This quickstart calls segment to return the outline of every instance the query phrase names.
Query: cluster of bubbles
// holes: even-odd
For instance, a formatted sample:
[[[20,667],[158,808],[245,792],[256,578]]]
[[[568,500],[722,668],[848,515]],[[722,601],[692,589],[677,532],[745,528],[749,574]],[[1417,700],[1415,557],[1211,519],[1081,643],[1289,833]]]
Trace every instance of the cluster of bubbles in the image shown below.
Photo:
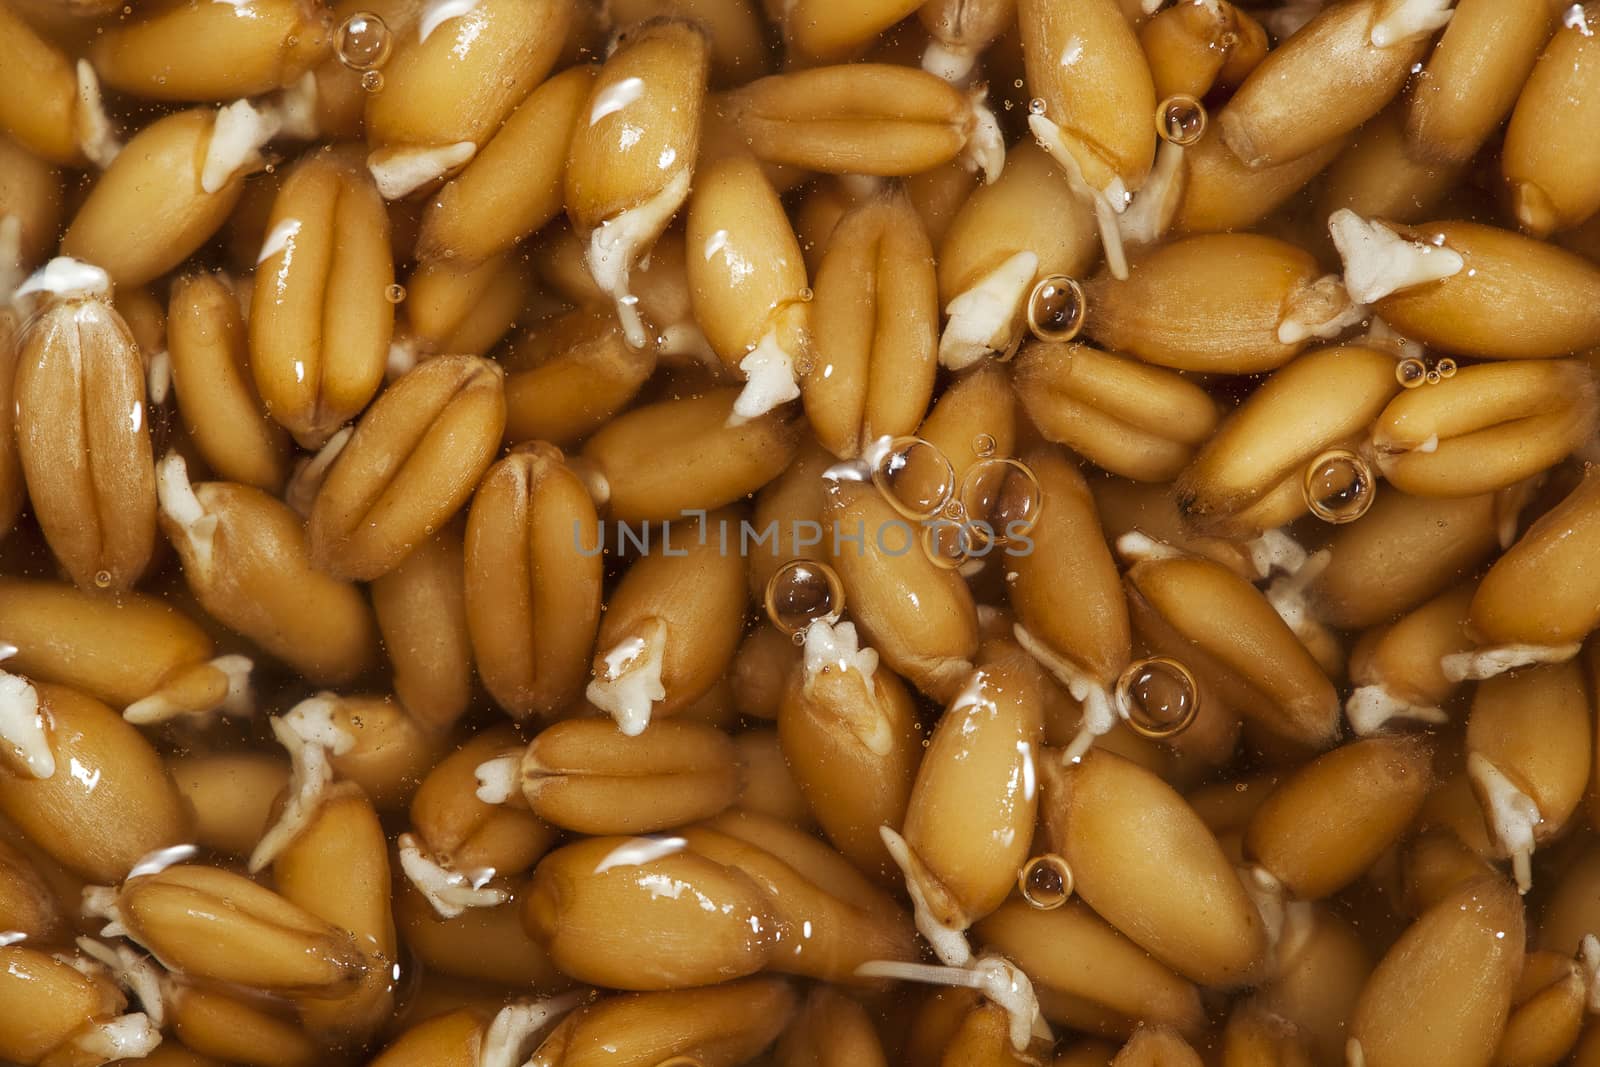
[[[1035,909],[1047,911],[1059,908],[1071,897],[1074,887],[1074,878],[1070,867],[1064,858],[1055,853],[1045,853],[1029,859],[1019,872],[1018,879],[1019,891],[1026,902]]]
[[[871,469],[872,483],[899,514],[922,526],[921,545],[928,558],[941,568],[954,569],[997,548],[1025,539],[1037,523],[1042,506],[1042,490],[1031,468],[1017,459],[995,455],[996,443],[992,435],[978,434],[971,443],[975,460],[965,466],[959,478],[951,461],[934,443],[912,435],[892,440]]]
[[[1043,503],[1042,490],[1031,468],[1017,459],[996,455],[996,440],[987,433],[976,435],[971,446],[975,457],[958,478],[954,464],[936,445],[922,438],[907,435],[890,441],[871,467],[871,482],[898,514],[920,527],[919,545],[929,560],[942,568],[953,569],[1027,537],[1037,524]],[[831,566],[812,558],[794,558],[781,565],[769,579],[764,597],[767,615],[776,627],[800,643],[812,621],[838,621],[844,610],[845,596],[841,580]]]
[[[1323,452],[1310,462],[1304,475],[1303,490],[1308,509],[1319,519],[1330,524],[1345,524],[1359,519],[1370,509],[1376,493],[1376,478],[1369,464],[1358,453],[1346,448],[1335,448]]]
[[[1458,369],[1455,359],[1447,357],[1437,359],[1431,369],[1422,359],[1415,357],[1407,357],[1396,364],[1396,376],[1400,384],[1407,389],[1413,389],[1426,384],[1436,384],[1441,381],[1454,377]]]
[[[336,54],[343,65],[352,70],[360,72],[360,84],[369,92],[378,92],[383,88],[384,80],[381,69],[390,57],[393,47],[393,34],[380,16],[371,12],[359,11],[346,18],[337,29],[335,39]]]

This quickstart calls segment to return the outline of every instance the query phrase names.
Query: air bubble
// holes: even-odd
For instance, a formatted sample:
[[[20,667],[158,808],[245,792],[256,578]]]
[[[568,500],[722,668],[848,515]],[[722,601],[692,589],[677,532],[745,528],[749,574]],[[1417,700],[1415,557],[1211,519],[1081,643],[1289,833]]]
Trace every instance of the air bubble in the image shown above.
[[[822,620],[832,623],[842,616],[845,600],[843,585],[837,573],[827,564],[808,558],[794,558],[782,564],[768,581],[765,596],[765,607],[769,618],[778,629],[792,636],[802,635],[812,622]]]
[[[958,569],[968,561],[972,544],[972,536],[969,528],[959,521],[938,519],[922,524],[920,535],[922,549],[927,558],[939,568],[947,570]]]
[[[1076,337],[1082,329],[1086,315],[1086,300],[1081,284],[1067,275],[1053,274],[1041,279],[1034,287],[1027,303],[1027,322],[1031,333],[1042,342],[1066,342]]]
[[[1404,388],[1411,389],[1422,385],[1428,371],[1422,360],[1415,357],[1409,357],[1399,361],[1396,366],[1396,378]]]
[[[1154,657],[1137,661],[1129,666],[1118,679],[1114,696],[1120,713],[1134,731],[1149,739],[1170,738],[1184,731],[1196,720],[1200,705],[1198,684],[1192,673],[1181,663],[1168,657]]]
[[[1047,911],[1059,908],[1070,899],[1074,886],[1073,874],[1065,859],[1054,853],[1046,853],[1029,859],[1019,872],[1018,887],[1025,901],[1033,908]]]
[[[404,286],[397,283],[393,283],[386,287],[385,294],[386,299],[392,304],[398,304],[404,301],[407,295],[407,291]]]
[[[953,497],[955,486],[955,475],[949,459],[932,443],[913,435],[894,439],[875,465],[872,474],[872,481],[883,496],[899,513],[912,520],[920,521],[937,515]]]
[[[393,36],[383,19],[375,13],[363,11],[352,14],[337,29],[335,41],[336,52],[341,63],[352,70],[373,71],[383,66],[391,56]]]
[[[811,302],[814,298],[814,291],[809,286],[801,289],[798,295],[801,302]]]
[[[1434,370],[1439,374],[1441,379],[1448,379],[1455,376],[1458,370],[1458,366],[1455,360],[1447,356],[1436,361]]]
[[[1159,105],[1156,115],[1157,133],[1164,141],[1180,146],[1190,146],[1199,141],[1205,132],[1208,119],[1206,110],[1200,100],[1185,94],[1177,94],[1167,98]]]
[[[1443,378],[1442,374],[1436,369],[1431,369],[1427,371],[1425,378],[1426,383],[1430,385],[1438,384]]]
[[[964,475],[958,499],[969,523],[969,535],[983,543],[1007,544],[1027,536],[1037,524],[1043,505],[1042,489],[1033,471],[1021,461],[1007,457],[993,457],[973,464]]]
[[[1045,115],[1047,107],[1046,102],[1041,98],[1035,97],[1028,102],[1028,112],[1033,115]]]
[[[988,458],[994,455],[997,446],[995,438],[991,435],[986,433],[981,433],[973,438],[972,448],[973,454],[979,458]]]
[[[1332,449],[1316,457],[1307,467],[1303,486],[1306,502],[1312,513],[1325,522],[1339,524],[1355,521],[1367,512],[1375,497],[1375,478],[1366,461],[1349,449]]]
[[[362,74],[360,81],[362,88],[370,93],[376,93],[382,90],[384,86],[384,77],[378,70],[368,70]]]
[[[93,581],[96,586],[101,589],[105,589],[110,587],[112,583],[113,577],[110,571],[102,569],[96,572],[93,577]]]

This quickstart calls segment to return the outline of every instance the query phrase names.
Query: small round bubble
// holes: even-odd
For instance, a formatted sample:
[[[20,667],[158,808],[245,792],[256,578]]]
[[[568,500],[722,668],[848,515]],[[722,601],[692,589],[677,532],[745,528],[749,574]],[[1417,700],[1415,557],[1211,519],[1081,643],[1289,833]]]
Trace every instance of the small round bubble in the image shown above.
[[[404,286],[397,283],[393,283],[386,287],[385,296],[388,301],[393,304],[399,304],[405,300],[407,292]]]
[[[786,634],[803,638],[804,631],[813,623],[820,620],[834,622],[842,615],[845,598],[842,582],[836,572],[826,564],[810,558],[794,558],[782,564],[769,579],[765,593],[765,607],[769,618],[775,626]]]
[[[1437,369],[1431,369],[1426,372],[1425,379],[1426,383],[1430,385],[1437,384],[1444,379],[1442,375]]]
[[[901,515],[918,521],[938,515],[951,500],[955,489],[955,475],[949,459],[932,443],[913,435],[892,440],[872,469],[872,482],[884,497]]]
[[[1082,329],[1086,314],[1086,300],[1081,284],[1067,275],[1053,274],[1039,280],[1030,294],[1027,305],[1027,323],[1030,331],[1037,339],[1047,342],[1065,342],[1074,339]]]
[[[1399,361],[1396,365],[1396,378],[1403,387],[1409,389],[1415,388],[1423,384],[1428,370],[1422,360],[1414,357],[1409,357]]]
[[[957,569],[967,562],[972,544],[972,534],[969,528],[957,521],[938,519],[923,523],[919,535],[922,549],[927,558],[939,568],[949,570]]]
[[[801,302],[811,302],[814,298],[814,291],[811,287],[806,287],[801,289],[798,295]]]
[[[1047,107],[1046,102],[1041,98],[1035,97],[1028,102],[1028,112],[1033,115],[1044,115]]]
[[[1152,657],[1132,663],[1118,679],[1115,689],[1115,699],[1120,713],[1134,731],[1147,738],[1160,739],[1172,737],[1186,730],[1197,717],[1200,705],[1198,684],[1192,673],[1179,661],[1165,657]]]
[[[1047,911],[1059,908],[1070,899],[1074,886],[1073,874],[1065,859],[1053,852],[1031,857],[1019,872],[1018,879],[1019,890],[1025,901],[1033,908]]]
[[[1458,371],[1458,366],[1455,360],[1447,356],[1436,361],[1434,369],[1439,375],[1441,379],[1448,379],[1454,377]]]
[[[1206,109],[1198,99],[1185,94],[1176,94],[1165,99],[1158,107],[1156,117],[1158,135],[1167,142],[1181,146],[1190,146],[1199,141],[1205,132],[1208,120]]]
[[[979,458],[988,458],[994,455],[997,447],[995,438],[991,435],[986,433],[980,433],[974,437],[972,448],[973,454]]]
[[[384,86],[384,77],[378,70],[368,70],[362,74],[360,81],[362,88],[370,93],[376,93],[382,90]]]
[[[112,583],[113,577],[110,571],[106,570],[98,570],[93,577],[94,584],[101,589],[109,588]]]
[[[1365,460],[1349,449],[1331,449],[1316,457],[1307,467],[1303,485],[1306,503],[1316,517],[1331,524],[1341,524],[1355,521],[1367,512],[1375,498],[1375,476]]]
[[[375,13],[362,11],[351,14],[338,28],[335,39],[336,52],[341,63],[351,69],[361,71],[375,70],[383,66],[389,58],[393,47],[393,36],[383,19]]]
[[[1024,462],[1008,457],[992,457],[973,464],[964,474],[958,498],[975,537],[1003,545],[1027,536],[1037,524],[1043,505],[1042,489],[1035,474]]]

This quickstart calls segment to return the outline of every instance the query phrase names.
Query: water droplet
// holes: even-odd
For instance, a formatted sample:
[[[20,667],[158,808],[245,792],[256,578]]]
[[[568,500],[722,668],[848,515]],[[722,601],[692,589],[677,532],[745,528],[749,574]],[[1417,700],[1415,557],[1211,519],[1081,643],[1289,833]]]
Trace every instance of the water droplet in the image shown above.
[[[1035,97],[1029,101],[1028,108],[1029,113],[1033,115],[1044,115],[1046,111],[1047,105],[1043,98]]]
[[[1182,663],[1168,657],[1153,657],[1134,662],[1120,675],[1115,688],[1115,698],[1120,712],[1133,730],[1146,738],[1157,739],[1170,738],[1187,729],[1197,717],[1200,701],[1198,685],[1193,675]]]
[[[112,583],[113,577],[110,571],[103,569],[96,572],[93,578],[94,583],[98,588],[105,589],[110,587]]]
[[[794,558],[781,565],[769,580],[765,594],[765,608],[772,623],[782,631],[793,636],[800,636],[812,622],[819,620],[835,621],[842,615],[845,599],[843,585],[836,572],[826,564],[809,558]]]
[[[1194,97],[1184,94],[1176,94],[1165,99],[1158,107],[1156,115],[1157,133],[1163,140],[1179,146],[1190,146],[1199,141],[1205,132],[1208,120],[1207,113],[1202,103]]]
[[[384,77],[378,70],[370,70],[363,73],[360,80],[363,89],[370,93],[376,93],[382,90],[384,86]]]
[[[814,293],[813,289],[809,287],[800,289],[799,296],[800,301],[805,302],[811,302],[814,298]]]
[[[404,301],[407,295],[407,291],[405,287],[397,283],[393,283],[386,287],[385,296],[388,301],[393,304],[398,304]]]
[[[1350,450],[1341,448],[1327,451],[1315,458],[1307,467],[1303,488],[1308,508],[1321,520],[1334,524],[1348,523],[1360,518],[1371,507],[1375,494],[1375,478],[1366,461]]]
[[[383,19],[375,13],[362,11],[351,14],[336,30],[335,45],[339,60],[348,68],[359,71],[372,71],[383,66],[391,56],[393,36]]]
[[[1039,519],[1043,503],[1042,488],[1030,467],[1020,461],[1009,457],[992,457],[973,464],[964,475],[958,498],[970,524],[969,534],[982,543],[1006,544],[1024,537],[1033,530]]]
[[[1454,377],[1458,370],[1458,366],[1455,360],[1449,357],[1444,357],[1437,360],[1435,364],[1435,370],[1439,375],[1441,379],[1448,379]]]
[[[926,523],[922,526],[920,536],[923,551],[929,560],[941,569],[954,570],[967,562],[972,544],[971,531],[960,522],[942,519]]]
[[[972,448],[974,455],[980,458],[987,458],[994,455],[997,445],[994,437],[986,433],[980,433],[973,439]]]
[[[1428,370],[1422,360],[1415,357],[1409,357],[1399,361],[1396,366],[1396,378],[1404,388],[1411,389],[1422,385]]]
[[[1030,331],[1039,340],[1049,342],[1066,342],[1076,337],[1083,327],[1086,315],[1086,299],[1081,285],[1073,278],[1060,274],[1053,274],[1045,277],[1036,284],[1029,298],[1027,308],[1027,320]]]
[[[1031,907],[1041,910],[1053,910],[1062,906],[1071,897],[1074,886],[1073,874],[1065,859],[1054,853],[1046,853],[1029,859],[1019,872],[1018,885],[1022,896]]]
[[[873,483],[893,507],[905,517],[919,521],[937,515],[952,498],[955,487],[955,475],[950,461],[935,445],[919,437],[907,436],[892,440],[872,471]]]
[[[1442,379],[1441,373],[1436,369],[1431,369],[1426,372],[1425,379],[1426,383],[1431,385],[1439,383]]]

